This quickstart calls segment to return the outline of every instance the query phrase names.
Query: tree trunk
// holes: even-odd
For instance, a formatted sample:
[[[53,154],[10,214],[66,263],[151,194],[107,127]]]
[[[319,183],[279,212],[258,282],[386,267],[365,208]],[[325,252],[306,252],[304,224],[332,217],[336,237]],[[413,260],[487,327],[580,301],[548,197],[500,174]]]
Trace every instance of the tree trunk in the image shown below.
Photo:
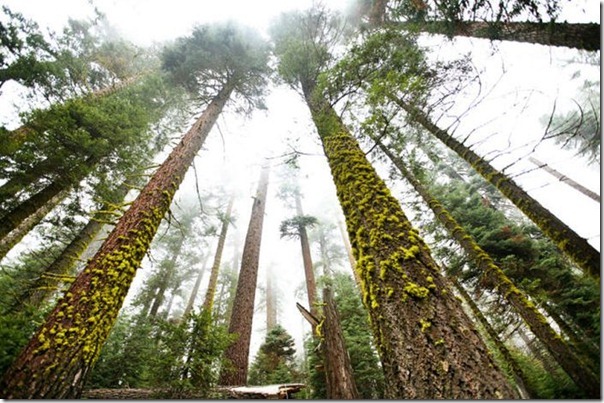
[[[395,23],[396,27],[409,28],[434,34],[441,34],[449,37],[458,36],[480,38],[492,40],[500,40],[538,44],[549,46],[561,46],[592,51],[600,51],[600,24],[593,23],[521,22],[509,22],[461,21],[452,22],[440,21],[427,21],[419,23],[411,23],[407,22]]]
[[[355,382],[349,354],[346,348],[339,317],[336,307],[331,288],[327,287],[323,288],[324,316],[323,324],[321,328],[324,339],[324,344],[323,348],[327,391],[327,399],[359,399],[360,397]]]
[[[273,288],[272,281],[272,273],[270,269],[267,271],[266,286],[266,303],[267,321],[266,326],[267,336],[270,331],[273,328],[277,325],[277,311],[275,297],[275,292]]]
[[[600,197],[599,195],[583,186],[572,179],[564,175],[547,164],[542,162],[531,156],[528,160],[548,173],[569,186],[597,202],[600,203]]]
[[[0,262],[9,252],[15,246],[34,228],[68,195],[69,191],[66,189],[53,196],[34,212],[19,223],[16,227],[0,240]]]
[[[344,227],[343,223],[338,219],[337,223],[338,225],[347,254],[356,284],[360,287],[361,285],[361,281],[358,273],[355,269],[356,263],[352,250],[348,236]]]
[[[57,161],[50,158],[48,158],[39,162],[29,169],[21,174],[17,174],[12,177],[6,182],[0,186],[0,199],[5,208],[7,203],[13,199],[22,191],[30,185],[38,181],[43,177],[53,173],[57,167]]]
[[[43,189],[19,204],[2,216],[0,224],[0,240],[4,239],[24,221],[56,197],[61,194],[65,196],[71,187],[78,183],[87,176],[89,172],[94,166],[98,162],[97,158],[90,157],[80,166],[75,168],[56,179]]]
[[[427,204],[440,222],[481,270],[488,284],[512,305],[516,311],[575,383],[585,390],[591,398],[599,397],[600,385],[599,379],[572,350],[566,342],[552,329],[547,320],[521,290],[516,287],[503,271],[450,214],[439,201],[433,198],[404,165],[402,160],[391,152],[379,139],[373,137],[373,139]]]
[[[88,222],[45,270],[42,274],[28,289],[25,294],[18,299],[21,306],[33,306],[40,307],[42,303],[50,298],[53,293],[57,291],[60,283],[67,277],[73,276],[74,269],[81,256],[101,230],[103,226],[115,219],[116,203],[110,202],[105,204],[92,216]],[[130,189],[129,185],[123,184],[118,191],[115,197],[117,204],[123,203],[123,201]]]
[[[182,316],[185,317],[191,313],[193,309],[195,301],[197,297],[201,283],[204,271],[210,255],[206,254],[203,264],[199,270],[197,278],[192,290],[186,307],[184,311]]]
[[[304,225],[300,225],[299,230],[299,236],[300,240],[306,283],[309,306],[309,310],[313,315],[317,316],[317,309],[316,305],[317,301],[317,290],[312,259],[311,257],[310,246],[306,229]],[[296,213],[300,218],[304,215],[302,207],[300,195],[297,192],[295,195]],[[315,330],[313,327],[313,335]]]
[[[555,242],[557,246],[581,268],[596,279],[600,279],[600,253],[585,240],[528,194],[510,178],[498,171],[478,155],[431,122],[428,116],[415,107],[394,96],[389,97],[393,101],[408,113],[410,118],[419,123],[467,162],[481,175],[511,201],[551,239]]]
[[[369,312],[375,342],[381,358],[386,383],[385,398],[394,399],[468,399],[513,398],[517,395],[494,362],[483,342],[429,253],[429,249],[408,220],[397,201],[366,158],[359,146],[327,101],[305,88],[306,99],[323,145],[344,214],[357,264],[355,269],[359,273],[364,303]]]
[[[232,208],[234,201],[234,194],[229,201],[226,212],[222,220],[222,226],[211,271],[209,282],[202,308],[211,312],[212,310],[217,283],[224,246],[231,216]]]
[[[257,279],[264,215],[268,185],[269,167],[263,166],[256,196],[254,202],[244,246],[241,265],[235,297],[233,301],[233,309],[229,325],[229,333],[238,335],[237,340],[226,349],[225,356],[233,365],[233,369],[222,367],[219,384],[226,386],[234,386],[245,385],[247,381],[247,375],[249,354]]]
[[[174,249],[173,249],[169,260],[165,261],[165,266],[161,268],[160,272],[158,273],[161,278],[159,287],[149,313],[149,317],[156,318],[159,310],[164,301],[166,291],[171,284],[175,275],[176,267],[176,263],[179,257],[186,238],[183,235],[177,242]]]
[[[214,99],[156,172],[109,235],[99,250],[76,279],[48,316],[46,320],[0,381],[0,389],[4,392],[3,397],[8,399],[55,398],[77,398],[81,395],[83,386],[113,325],[139,265],[144,257],[164,215],[168,210],[174,195],[192,161],[204,142],[232,91],[232,86],[226,85]]]
[[[522,399],[530,399],[532,393],[529,393],[527,386],[529,383],[520,365],[514,358],[497,333],[480,310],[474,301],[459,282],[457,279],[451,278],[451,282],[470,308],[474,316],[482,326],[510,369],[517,386]]]

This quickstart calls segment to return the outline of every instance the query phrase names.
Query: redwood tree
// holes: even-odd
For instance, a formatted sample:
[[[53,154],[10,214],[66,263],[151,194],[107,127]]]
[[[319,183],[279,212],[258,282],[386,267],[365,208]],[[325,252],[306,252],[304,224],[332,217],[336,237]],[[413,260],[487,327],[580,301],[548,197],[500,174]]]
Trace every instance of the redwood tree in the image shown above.
[[[266,63],[266,45],[255,32],[228,25],[199,27],[195,30],[192,37],[180,40],[165,56],[165,67],[175,79],[192,91],[209,85],[218,83],[219,88],[203,112],[145,186],[98,251],[63,296],[17,359],[5,374],[0,383],[4,398],[75,398],[81,395],[83,385],[114,323],[137,269],[145,255],[163,217],[169,208],[173,197],[194,158],[233,92],[241,91],[244,96],[257,94],[257,85],[263,83]],[[183,57],[173,58],[175,53]]]
[[[247,381],[248,364],[257,280],[264,215],[269,180],[269,166],[265,165],[262,169],[257,191],[255,196],[241,260],[241,266],[237,283],[237,287],[233,303],[233,308],[229,324],[229,333],[237,335],[236,341],[229,346],[225,353],[225,358],[229,360],[232,367],[226,366],[221,369],[220,385],[233,386],[245,385]]]
[[[336,24],[321,10],[313,9],[303,14],[294,14],[281,18],[281,25],[272,30],[276,52],[280,59],[279,71],[289,84],[300,90],[309,108],[323,146],[332,174],[357,263],[355,269],[359,273],[364,303],[369,311],[372,327],[385,375],[387,398],[512,398],[516,395],[494,362],[485,345],[441,274],[426,245],[405,215],[400,205],[371,165],[357,143],[317,85],[319,75],[329,62],[329,28],[337,28]],[[304,64],[298,62],[302,57]]]

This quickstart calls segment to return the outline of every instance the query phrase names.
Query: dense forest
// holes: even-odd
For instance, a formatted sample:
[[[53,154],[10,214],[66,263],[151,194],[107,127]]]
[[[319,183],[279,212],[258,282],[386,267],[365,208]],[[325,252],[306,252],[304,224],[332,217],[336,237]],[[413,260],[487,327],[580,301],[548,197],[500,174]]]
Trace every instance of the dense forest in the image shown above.
[[[267,23],[247,24],[229,16],[203,19],[203,10],[185,1],[166,6],[163,22],[146,31],[149,37],[175,23],[179,31],[148,42],[126,35],[109,3],[81,2],[82,16],[69,9],[34,12],[22,2],[2,6],[0,26],[0,398],[209,399],[268,397],[315,399],[600,399],[600,13],[598,2],[554,0],[324,0],[286,6],[284,2],[250,2]],[[139,2],[140,21],[130,19],[129,25],[142,27],[157,2]],[[63,15],[55,29],[42,14]],[[206,7],[236,7],[235,1]]]

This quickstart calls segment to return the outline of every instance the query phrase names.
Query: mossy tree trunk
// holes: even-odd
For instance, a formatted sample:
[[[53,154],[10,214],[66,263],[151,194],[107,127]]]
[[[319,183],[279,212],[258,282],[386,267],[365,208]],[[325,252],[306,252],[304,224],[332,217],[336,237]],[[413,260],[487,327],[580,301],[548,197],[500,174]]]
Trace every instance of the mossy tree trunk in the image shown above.
[[[110,223],[114,220],[118,204],[122,203],[127,194],[130,189],[129,185],[123,184],[118,190],[115,198],[115,202],[109,202],[101,206],[100,210],[93,214],[88,222],[76,235],[71,241],[51,263],[47,267],[38,279],[36,279],[20,298],[18,302],[22,306],[34,306],[39,307],[45,301],[49,299],[52,294],[58,290],[59,284],[74,275],[74,269],[81,256],[106,224]]]
[[[490,183],[494,186],[513,203],[542,230],[544,234],[554,241],[558,247],[562,251],[583,270],[596,279],[600,279],[600,253],[584,239],[527,193],[511,179],[491,166],[488,162],[433,123],[428,116],[417,108],[394,96],[389,98],[409,114],[409,118],[420,124],[468,163]]]
[[[373,136],[373,139],[430,208],[443,226],[481,270],[487,284],[510,303],[532,331],[576,384],[585,389],[589,396],[593,398],[599,397],[600,385],[599,378],[574,352],[566,342],[552,329],[547,320],[521,290],[516,287],[499,266],[493,260],[477,243],[474,239],[424,187],[405,166],[401,158],[395,155],[377,138]]]
[[[515,392],[494,362],[485,345],[448,285],[430,254],[429,249],[408,220],[397,201],[373,168],[356,142],[328,102],[310,91],[308,86],[305,91],[306,99],[323,145],[344,214],[350,239],[357,263],[355,268],[360,278],[364,305],[368,308],[375,340],[381,359],[386,381],[385,398],[395,399],[515,398]]]
[[[229,346],[225,352],[225,357],[232,364],[232,368],[222,367],[219,384],[226,386],[236,386],[245,385],[247,381],[248,364],[257,280],[264,215],[268,185],[269,169],[268,165],[262,168],[260,179],[252,210],[245,241],[236,291],[229,323],[229,333],[238,335],[236,341]]]
[[[321,328],[321,332],[324,339],[324,344],[323,348],[327,390],[327,399],[359,399],[359,393],[354,378],[353,370],[349,354],[345,344],[339,316],[333,296],[333,292],[330,287],[323,288],[323,311],[324,319]]]
[[[156,172],[109,235],[101,247],[58,302],[45,321],[0,381],[0,387],[4,398],[77,398],[81,395],[83,386],[114,323],[137,270],[146,253],[163,217],[168,210],[174,195],[195,156],[201,147],[232,92],[232,86],[227,84],[217,95]]]
[[[397,27],[453,37],[458,36],[529,43],[550,46],[561,46],[591,51],[600,51],[600,24],[595,23],[537,22],[496,22],[474,21],[457,21],[453,22],[439,21],[425,21],[418,23],[395,23]]]
[[[216,291],[216,289],[222,256],[227,233],[230,222],[233,204],[234,202],[234,194],[230,199],[225,213],[221,220],[222,220],[222,225],[214,258],[213,264],[211,270],[209,282],[202,308],[211,312],[213,307],[214,298]]]
[[[509,350],[483,314],[472,298],[460,283],[458,280],[453,278],[451,281],[458,292],[470,308],[474,317],[481,325],[507,365],[510,369],[515,382],[520,391],[520,394],[523,399],[527,399],[532,397],[527,388],[529,383],[525,374],[520,365],[511,354]]]

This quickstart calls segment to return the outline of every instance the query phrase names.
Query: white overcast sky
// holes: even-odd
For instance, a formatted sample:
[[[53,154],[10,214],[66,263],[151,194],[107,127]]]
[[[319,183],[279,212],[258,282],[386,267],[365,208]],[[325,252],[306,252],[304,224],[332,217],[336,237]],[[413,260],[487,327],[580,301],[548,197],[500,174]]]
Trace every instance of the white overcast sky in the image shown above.
[[[300,138],[299,149],[315,155],[302,158],[302,173],[305,192],[305,209],[308,214],[340,216],[333,185],[306,107],[295,93],[287,88],[275,88],[267,100],[268,111],[257,111],[251,119],[244,120],[227,113],[218,120],[221,132],[213,131],[196,161],[200,186],[210,186],[224,181],[222,174],[229,172],[241,195],[236,203],[238,235],[243,243],[260,164],[270,148],[274,156],[287,149],[288,139]],[[576,93],[577,83],[569,79],[579,67],[586,78],[598,79],[600,69],[565,63],[577,51],[524,44],[500,43],[495,51],[487,41],[462,39],[451,42],[426,37],[425,41],[444,54],[471,52],[476,65],[484,70],[485,86],[492,86],[499,82],[483,108],[467,115],[457,132],[460,136],[478,125],[485,125],[475,136],[479,139],[496,131],[503,144],[523,144],[541,133],[540,116],[550,111],[553,102],[567,103]],[[232,18],[264,31],[271,18],[288,9],[308,7],[310,0],[248,1],[244,0],[193,1],[181,0],[97,0],[94,4],[124,36],[143,46],[188,34],[194,24]],[[274,196],[278,188],[277,175],[273,172],[270,184],[260,266],[259,283],[264,283],[265,268],[270,266],[277,275],[282,298],[279,319],[297,341],[300,353],[302,330],[309,331],[294,306],[296,300],[306,305],[306,297],[294,298],[294,290],[304,281],[298,242],[279,240],[278,224],[290,214]],[[542,173],[535,172],[517,179],[530,193],[599,249],[600,241],[600,206]],[[68,18],[84,18],[91,15],[91,5],[85,0],[0,0],[0,4],[19,12],[56,31],[60,31]],[[600,168],[595,166],[587,167],[567,153],[550,146],[539,147],[535,155],[598,193],[600,189]],[[565,18],[572,22],[599,21],[600,10],[599,1],[565,1]],[[264,313],[260,312],[254,323],[253,353],[263,340]],[[531,107],[522,113],[505,94],[518,93],[516,102],[529,94]],[[4,94],[0,99],[0,121],[5,122],[10,106]],[[181,192],[191,192],[195,186],[191,171],[181,187]],[[404,183],[388,181],[396,196],[402,196],[406,187]],[[479,148],[479,152],[487,152],[500,147],[500,143],[488,142]],[[331,7],[344,8],[346,0],[325,1]],[[149,270],[142,271],[135,280],[134,288],[139,287]],[[520,161],[515,168],[516,173],[531,167],[528,162]],[[493,162],[500,169],[508,163],[505,159]],[[224,260],[231,259],[231,251],[226,248]],[[207,274],[202,283],[201,296],[208,279]],[[379,166],[380,173],[386,178],[387,170]]]

